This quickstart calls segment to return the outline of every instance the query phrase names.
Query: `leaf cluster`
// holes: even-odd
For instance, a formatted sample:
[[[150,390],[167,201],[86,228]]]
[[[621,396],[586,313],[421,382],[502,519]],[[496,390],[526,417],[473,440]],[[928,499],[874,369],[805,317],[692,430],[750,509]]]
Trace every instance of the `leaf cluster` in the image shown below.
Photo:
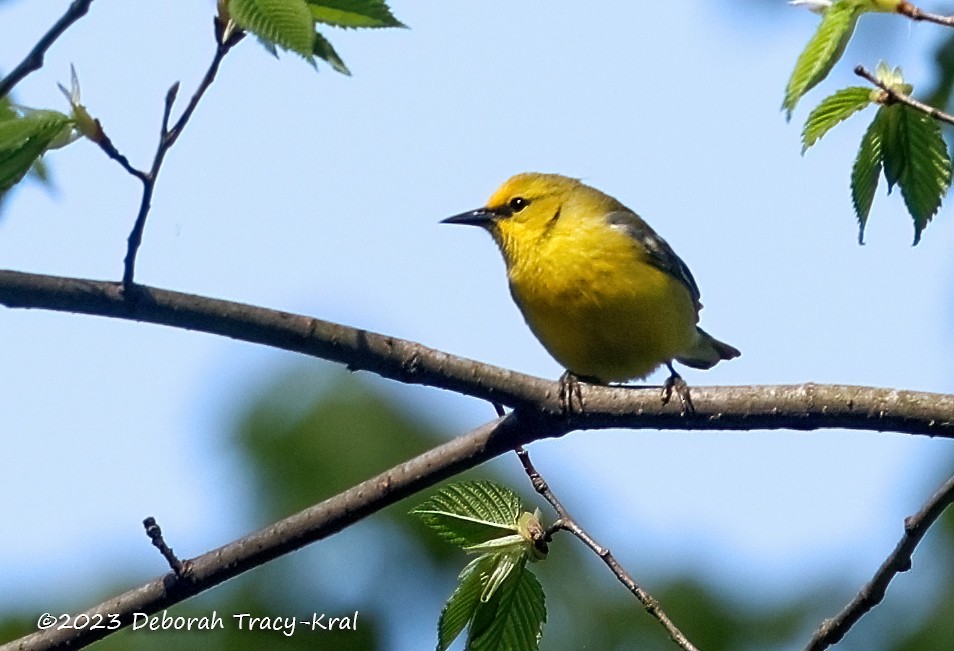
[[[545,536],[537,514],[522,512],[519,497],[507,488],[487,480],[451,484],[411,511],[447,541],[480,555],[469,563],[459,575],[457,587],[443,608],[438,625],[438,651],[446,650],[465,628],[469,628],[466,646],[467,651],[487,651],[494,650],[533,651],[538,648],[546,618],[545,597],[539,581],[527,567],[528,561],[538,560],[546,556]]]
[[[872,104],[880,106],[862,138],[851,176],[851,194],[856,217],[859,224],[859,242],[863,242],[864,232],[881,175],[886,179],[889,194],[895,186],[899,187],[914,226],[914,244],[918,243],[924,229],[940,208],[943,197],[951,186],[952,166],[950,157],[938,123],[924,112],[903,104],[891,102],[888,92],[860,87],[850,87],[838,91],[824,100],[810,113],[802,133],[803,153],[836,125]],[[899,69],[890,70],[882,64],[878,70],[878,79],[890,88],[910,93],[910,86],[904,83]]]
[[[899,187],[906,207],[914,225],[914,244],[918,243],[924,229],[940,208],[943,197],[950,189],[952,173],[950,156],[937,121],[924,111],[898,101],[898,96],[909,97],[914,89],[904,81],[900,69],[890,70],[883,62],[878,68],[876,77],[881,88],[850,87],[839,90],[822,101],[808,116],[802,132],[803,154],[837,124],[873,104],[880,106],[863,137],[851,172],[851,193],[861,244],[881,175],[886,179],[889,194],[895,186]],[[859,17],[867,12],[900,12],[904,3],[897,0],[837,0],[828,7],[815,33],[800,55],[786,88],[783,109],[789,119],[800,98],[825,78],[842,55],[853,33]]]
[[[319,59],[326,62],[335,70],[343,74],[350,75],[350,71],[327,39],[315,28],[320,24],[343,28],[370,28],[401,27],[405,26],[394,17],[384,0],[220,0],[220,9],[240,27],[256,35],[266,49],[275,54],[279,48],[296,53],[313,65]]]

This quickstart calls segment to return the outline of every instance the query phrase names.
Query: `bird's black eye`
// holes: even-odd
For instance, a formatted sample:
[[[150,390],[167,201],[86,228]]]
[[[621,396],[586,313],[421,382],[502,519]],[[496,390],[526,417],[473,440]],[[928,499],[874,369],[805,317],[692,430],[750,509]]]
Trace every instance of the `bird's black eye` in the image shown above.
[[[530,204],[530,201],[522,197],[513,197],[508,203],[509,207],[513,213],[519,212],[525,208]]]

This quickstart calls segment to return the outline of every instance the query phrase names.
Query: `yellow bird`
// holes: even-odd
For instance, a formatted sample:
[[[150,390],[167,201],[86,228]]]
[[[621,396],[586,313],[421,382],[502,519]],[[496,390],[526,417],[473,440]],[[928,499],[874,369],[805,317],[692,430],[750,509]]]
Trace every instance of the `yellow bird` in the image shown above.
[[[506,265],[510,291],[530,328],[549,353],[571,374],[582,380],[603,384],[643,378],[664,363],[672,373],[667,388],[681,379],[672,367],[673,359],[693,368],[709,369],[721,360],[739,357],[740,351],[699,329],[700,292],[687,266],[661,237],[634,212],[614,198],[575,179],[554,174],[524,173],[510,178],[490,197],[487,206],[445,219],[442,223],[477,225],[489,231],[501,251]]]

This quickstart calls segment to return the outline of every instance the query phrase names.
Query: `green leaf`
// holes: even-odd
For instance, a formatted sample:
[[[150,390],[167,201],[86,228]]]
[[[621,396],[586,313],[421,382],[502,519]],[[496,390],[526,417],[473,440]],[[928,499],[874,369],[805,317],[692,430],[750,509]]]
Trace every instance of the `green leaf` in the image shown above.
[[[786,111],[786,117],[790,120],[792,112],[802,96],[826,77],[834,65],[842,55],[853,33],[858,17],[871,8],[865,4],[863,0],[837,0],[825,13],[815,33],[800,55],[787,85],[782,108]]]
[[[951,160],[938,123],[932,118],[919,110],[900,104],[881,107],[864,137],[852,173],[852,197],[860,228],[858,241],[863,241],[863,235],[878,180],[879,173],[882,169],[890,192],[896,184],[899,188],[915,228],[914,245],[918,243],[924,229],[939,209],[944,196],[950,188],[952,180]]]
[[[470,622],[473,618],[483,589],[482,578],[490,574],[496,561],[493,556],[488,554],[477,557],[466,566],[459,576],[458,585],[442,610],[438,626],[438,651],[443,651],[448,648]]]
[[[333,69],[342,74],[350,76],[351,72],[347,67],[334,49],[329,41],[323,37],[320,33],[316,33],[313,50],[313,54],[331,65]]]
[[[70,117],[54,111],[31,111],[25,115],[16,119],[7,119],[0,121],[0,192],[7,190],[20,180],[43,153],[53,146],[61,143],[69,133],[73,123]]]
[[[498,592],[496,598],[488,603],[482,603],[477,606],[468,641],[467,651],[536,651],[539,647],[543,625],[546,620],[545,596],[538,580],[526,566],[525,559],[512,571]]]
[[[15,112],[9,99],[9,97],[0,97],[0,121],[16,119],[17,115],[16,110]]]
[[[904,173],[907,162],[906,127],[900,104],[879,108],[882,143],[884,173],[888,186],[889,194],[900,181]]]
[[[519,533],[517,524],[521,509],[519,497],[508,489],[492,482],[482,481],[456,483],[446,486],[424,503],[413,509],[411,513],[417,515],[447,541],[465,547],[484,544],[489,541]]]
[[[880,109],[863,136],[857,157],[853,165],[851,179],[851,188],[852,200],[859,226],[859,244],[863,244],[864,232],[882,169],[883,157],[883,132],[882,117],[884,109]]]
[[[522,568],[529,556],[526,550],[494,554],[495,563],[489,575],[484,578],[483,590],[480,595],[480,603],[490,603],[507,580],[518,567]]]
[[[349,28],[367,28],[404,27],[404,25],[394,17],[384,0],[307,0],[312,16],[319,22],[338,27]]]
[[[903,199],[913,220],[915,232],[913,244],[918,244],[923,230],[940,208],[943,198],[951,185],[951,160],[938,123],[925,113],[908,106],[899,106],[901,119],[903,125],[906,162],[899,183]]]
[[[802,133],[803,153],[825,135],[829,130],[855,113],[871,104],[872,89],[864,87],[848,87],[840,90],[822,101],[810,114],[807,119]]]
[[[242,28],[254,34],[263,40],[275,44],[284,49],[298,54],[313,63],[313,52],[315,40],[314,20],[304,0],[230,0],[228,7],[230,17]]]
[[[537,578],[525,567],[529,554],[485,554],[472,561],[460,574],[458,587],[445,605],[438,626],[438,651],[446,650],[469,624],[467,651],[534,651],[538,648],[543,625],[546,620],[545,596]]]

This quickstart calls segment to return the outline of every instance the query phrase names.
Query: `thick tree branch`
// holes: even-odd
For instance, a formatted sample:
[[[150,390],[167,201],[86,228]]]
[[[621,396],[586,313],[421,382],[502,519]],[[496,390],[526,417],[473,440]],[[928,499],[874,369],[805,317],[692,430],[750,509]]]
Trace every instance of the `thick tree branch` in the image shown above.
[[[912,557],[914,550],[928,530],[940,516],[948,506],[954,503],[954,475],[939,488],[918,513],[905,519],[904,524],[904,533],[895,548],[878,569],[870,582],[866,583],[852,600],[835,618],[825,620],[816,632],[807,646],[805,651],[822,651],[839,642],[848,631],[863,616],[883,600],[890,582],[899,573],[908,571],[912,565]]]
[[[258,307],[140,286],[134,299],[127,298],[121,284],[0,270],[0,304],[15,308],[37,308],[135,320],[212,333],[323,358],[404,382],[430,385],[509,405],[516,410],[510,415],[460,437],[300,513],[222,548],[183,562],[179,577],[174,572],[92,608],[87,614],[118,613],[127,624],[133,612],[156,612],[280,555],[327,536],[404,497],[509,450],[541,438],[562,435],[573,429],[617,427],[695,429],[811,429],[838,427],[954,437],[954,396],[861,387],[806,385],[763,387],[693,387],[694,414],[682,414],[676,405],[662,406],[657,388],[581,386],[582,411],[564,415],[559,382],[540,379],[437,351],[419,344],[303,316]],[[37,632],[0,649],[37,649],[88,644],[106,632],[70,629]]]
[[[643,606],[646,611],[664,627],[672,640],[684,651],[699,651],[672,621],[654,597],[641,587],[636,582],[616,559],[609,549],[601,546],[580,526],[554,494],[546,481],[538,472],[525,449],[518,447],[516,453],[536,492],[543,496],[556,512],[559,518],[551,529],[562,529],[574,535],[598,556],[623,585],[630,591]]]
[[[183,562],[179,574],[172,572],[108,600],[84,612],[91,617],[117,615],[125,627],[131,624],[133,613],[153,613],[173,605],[277,557],[334,534],[349,525],[403,498],[433,485],[439,481],[514,448],[533,437],[538,437],[552,424],[532,417],[525,418],[512,414],[472,431],[353,487],[338,495],[241,539],[197,557]],[[108,635],[112,631],[101,629],[60,629],[52,628],[31,634],[0,647],[0,651],[35,651],[58,648],[80,648]]]
[[[541,379],[435,350],[413,342],[295,314],[248,305],[141,286],[134,301],[125,298],[121,284],[0,270],[0,304],[15,308],[39,308],[148,322],[210,333],[300,353],[344,364],[351,370],[366,370],[401,382],[428,385],[543,414],[561,416],[566,430],[616,427],[721,430],[846,428],[954,438],[954,396],[950,395],[865,387],[809,384],[780,386],[692,387],[694,414],[683,414],[677,405],[662,405],[656,388],[612,387],[581,384],[583,410],[564,415],[559,382]]]
[[[12,70],[10,74],[0,81],[0,98],[7,96],[14,86],[31,73],[41,68],[43,64],[45,53],[60,36],[75,22],[87,13],[92,0],[74,0],[64,14],[36,44],[23,61]]]

